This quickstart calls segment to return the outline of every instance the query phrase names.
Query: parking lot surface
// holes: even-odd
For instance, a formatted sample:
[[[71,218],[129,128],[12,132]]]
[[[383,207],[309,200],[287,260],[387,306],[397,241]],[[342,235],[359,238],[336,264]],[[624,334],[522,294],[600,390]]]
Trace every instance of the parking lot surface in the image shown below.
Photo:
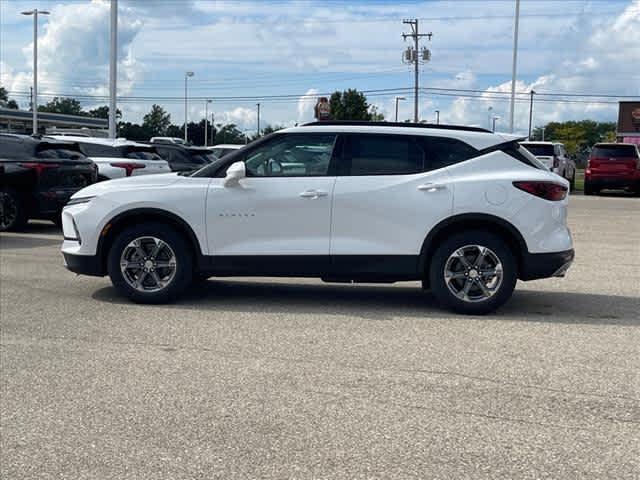
[[[94,479],[289,478],[303,479],[434,478],[556,478],[640,479],[640,199],[634,197],[571,197],[570,218],[577,258],[567,277],[519,284],[512,300],[497,313],[486,317],[463,317],[441,310],[415,283],[390,286],[332,285],[313,280],[277,279],[213,279],[193,288],[185,298],[170,306],[136,306],[118,296],[107,279],[78,277],[64,270],[59,250],[62,235],[49,224],[32,224],[28,231],[0,236],[1,392],[1,477],[8,479]]]

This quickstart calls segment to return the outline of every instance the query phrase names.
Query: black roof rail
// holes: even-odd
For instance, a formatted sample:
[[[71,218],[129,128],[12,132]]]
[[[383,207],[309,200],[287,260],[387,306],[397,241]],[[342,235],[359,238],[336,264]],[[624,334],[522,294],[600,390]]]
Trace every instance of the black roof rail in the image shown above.
[[[318,121],[306,123],[300,126],[316,126],[320,125],[339,126],[370,126],[393,127],[405,127],[418,128],[435,129],[452,130],[467,131],[489,133],[494,133],[489,130],[479,127],[458,125],[436,124],[424,123],[402,122],[368,121],[338,121],[333,120],[329,121]]]

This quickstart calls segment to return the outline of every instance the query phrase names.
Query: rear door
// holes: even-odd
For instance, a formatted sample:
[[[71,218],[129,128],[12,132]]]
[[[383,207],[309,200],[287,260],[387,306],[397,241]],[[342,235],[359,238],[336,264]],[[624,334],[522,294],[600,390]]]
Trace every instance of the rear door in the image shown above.
[[[388,256],[417,256],[427,234],[434,225],[451,214],[453,206],[453,188],[446,167],[450,162],[446,155],[429,159],[430,140],[438,141],[436,137],[377,134],[349,134],[344,137],[344,155],[334,190],[331,244],[331,252],[335,262],[340,262],[340,256],[360,256],[365,255]]]

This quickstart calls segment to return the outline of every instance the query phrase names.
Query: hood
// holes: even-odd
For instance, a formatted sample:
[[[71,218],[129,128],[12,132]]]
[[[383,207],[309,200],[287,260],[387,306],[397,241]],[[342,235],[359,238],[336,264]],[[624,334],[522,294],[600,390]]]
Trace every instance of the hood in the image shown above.
[[[165,174],[158,174],[137,176],[99,182],[91,185],[75,193],[71,198],[77,198],[98,196],[107,193],[117,191],[126,191],[140,188],[155,187],[160,187],[167,186],[176,182],[179,178],[177,173],[167,173]]]

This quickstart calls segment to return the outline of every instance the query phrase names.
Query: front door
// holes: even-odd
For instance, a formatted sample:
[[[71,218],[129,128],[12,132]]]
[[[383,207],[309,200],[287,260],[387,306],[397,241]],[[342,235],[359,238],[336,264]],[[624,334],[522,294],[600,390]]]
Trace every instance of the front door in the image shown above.
[[[209,251],[216,257],[254,257],[253,261],[260,262],[259,256],[287,256],[286,262],[304,262],[307,256],[329,256],[331,206],[335,177],[332,173],[332,157],[336,135],[320,133],[286,134],[277,134],[270,140],[249,149],[241,159],[245,164],[247,176],[236,185],[224,187],[224,178],[212,178],[207,199],[206,217]],[[239,263],[242,259],[234,258]]]

